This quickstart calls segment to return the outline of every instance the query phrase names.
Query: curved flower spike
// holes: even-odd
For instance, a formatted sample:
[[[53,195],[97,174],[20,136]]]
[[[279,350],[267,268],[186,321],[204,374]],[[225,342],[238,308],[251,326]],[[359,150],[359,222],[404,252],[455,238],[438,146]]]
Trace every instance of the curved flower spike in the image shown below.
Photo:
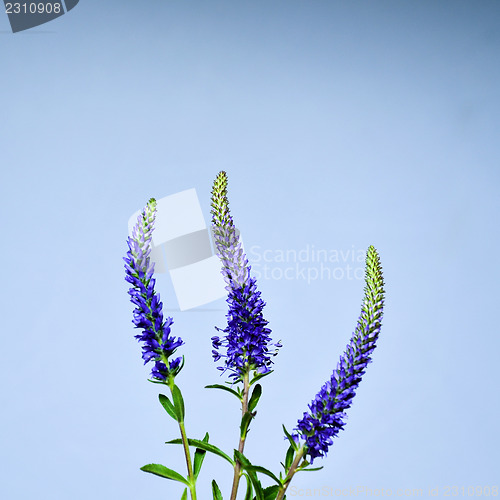
[[[154,291],[155,281],[153,277],[154,269],[154,263],[150,263],[150,258],[152,235],[156,213],[156,200],[151,198],[142,213],[139,217],[131,236],[127,241],[129,249],[125,258],[126,280],[134,287],[129,289],[130,300],[136,307],[133,312],[133,322],[135,327],[143,330],[141,334],[135,336],[142,344],[144,364],[153,361],[154,365],[151,372],[152,378],[164,382],[178,374],[182,368],[181,357],[169,361],[169,359],[180,346],[184,343],[180,337],[170,336],[173,319],[168,316],[164,321],[162,309],[163,305],[158,294]]]
[[[376,342],[380,332],[384,301],[383,276],[379,257],[374,247],[370,246],[366,255],[365,294],[360,315],[352,338],[331,377],[323,386],[309,406],[309,412],[305,412],[303,418],[298,421],[297,432],[293,436],[296,442],[301,438],[305,441],[306,453],[310,458],[311,464],[315,458],[326,456],[327,450],[333,443],[333,439],[345,425],[346,416],[345,410],[349,408],[353,397],[367,366],[371,361],[370,357],[376,346]]]

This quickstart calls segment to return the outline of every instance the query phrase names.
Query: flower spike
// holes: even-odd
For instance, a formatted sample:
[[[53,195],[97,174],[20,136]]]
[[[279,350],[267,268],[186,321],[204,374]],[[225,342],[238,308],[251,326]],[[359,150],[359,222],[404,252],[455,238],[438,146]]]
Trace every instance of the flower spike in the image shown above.
[[[130,300],[136,307],[133,312],[133,322],[136,328],[142,329],[142,333],[134,337],[143,342],[142,355],[145,364],[153,360],[154,366],[151,372],[152,378],[164,382],[174,378],[182,368],[181,357],[168,361],[179,346],[184,343],[180,337],[170,336],[173,320],[170,316],[164,320],[162,310],[163,306],[159,294],[155,293],[154,264],[150,262],[150,256],[152,245],[152,235],[156,214],[156,200],[151,198],[138,219],[131,236],[127,241],[129,249],[125,258],[126,280],[134,287],[129,289]]]
[[[222,340],[217,336],[212,337],[213,353],[214,361],[218,361],[221,357],[225,358],[224,365],[217,368],[222,371],[231,370],[231,377],[236,377],[236,381],[241,380],[243,376],[253,370],[261,374],[269,372],[272,364],[271,357],[277,354],[277,348],[281,347],[280,342],[271,344],[270,329],[266,327],[268,323],[263,316],[263,310],[265,303],[261,298],[261,292],[257,291],[256,279],[250,276],[251,268],[242,247],[240,239],[229,211],[229,203],[227,197],[227,174],[222,170],[215,179],[212,194],[212,227],[215,239],[215,246],[222,263],[222,273],[227,285],[229,310],[227,315],[228,325],[224,330],[217,328],[218,331],[223,331],[226,335]],[[226,354],[221,354],[220,349],[226,347]],[[269,345],[275,346],[271,351]]]
[[[367,366],[371,361],[370,357],[376,346],[376,342],[380,332],[384,301],[383,276],[379,257],[374,247],[370,246],[367,252],[366,263],[364,298],[361,312],[356,328],[348,345],[329,381],[326,382],[309,406],[309,412],[305,412],[303,418],[298,421],[297,432],[293,436],[296,442],[300,438],[305,440],[306,453],[310,458],[311,464],[315,458],[326,456],[327,450],[333,443],[332,439],[344,428],[346,417],[345,410],[349,408],[353,397]]]

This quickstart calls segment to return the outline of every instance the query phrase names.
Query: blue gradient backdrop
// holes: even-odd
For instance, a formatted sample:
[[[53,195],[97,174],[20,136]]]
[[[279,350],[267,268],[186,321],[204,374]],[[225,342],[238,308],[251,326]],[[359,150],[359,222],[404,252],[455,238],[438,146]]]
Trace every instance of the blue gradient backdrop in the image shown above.
[[[267,257],[275,274],[259,280],[274,338],[284,344],[271,377],[266,380],[257,419],[248,438],[247,453],[254,461],[277,471],[286,449],[280,424],[292,428],[337,362],[353,330],[360,309],[363,281],[356,279],[284,279],[279,272],[292,263],[277,263],[279,251],[313,249],[358,253],[372,244],[380,251],[386,278],[387,304],[380,342],[349,414],[349,422],[317,473],[297,475],[288,498],[310,494],[334,497],[337,489],[363,497],[421,489],[423,498],[435,487],[442,498],[448,488],[499,486],[499,261],[500,2],[496,1],[154,1],[131,2],[83,0],[68,14],[39,28],[12,35],[6,15],[0,16],[1,108],[2,319],[0,444],[0,497],[8,500],[41,499],[59,500],[181,498],[180,485],[141,472],[138,467],[155,461],[184,471],[180,449],[163,445],[178,432],[157,401],[158,387],[148,382],[135,339],[122,262],[129,216],[149,199],[196,187],[208,221],[211,182],[221,168],[229,172],[231,209],[257,270]],[[221,382],[211,357],[213,326],[224,326],[224,299],[194,311],[179,312],[170,279],[160,275],[159,291],[174,320],[174,332],[185,339],[186,366],[178,381],[186,396],[188,433],[200,438],[207,429],[213,442],[228,450],[236,446],[239,410],[229,396],[202,389],[205,384]],[[208,457],[200,477],[200,500],[210,499],[209,482],[215,476],[228,499],[231,471],[218,457]],[[317,267],[311,258],[300,266]]]

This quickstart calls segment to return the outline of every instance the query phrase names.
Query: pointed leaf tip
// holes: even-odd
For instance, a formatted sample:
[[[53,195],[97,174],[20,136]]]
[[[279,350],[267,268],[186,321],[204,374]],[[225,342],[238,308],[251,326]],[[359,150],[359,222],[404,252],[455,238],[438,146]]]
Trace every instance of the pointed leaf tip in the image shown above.
[[[189,482],[180,474],[160,464],[148,464],[140,468],[142,469],[140,470],[157,475],[161,477],[181,482],[189,486]]]
[[[223,498],[219,488],[215,480],[212,481],[212,486],[213,500],[223,500]]]
[[[159,400],[162,405],[167,412],[173,419],[177,421],[178,420],[174,405],[172,403],[168,397],[163,394],[159,394]]]

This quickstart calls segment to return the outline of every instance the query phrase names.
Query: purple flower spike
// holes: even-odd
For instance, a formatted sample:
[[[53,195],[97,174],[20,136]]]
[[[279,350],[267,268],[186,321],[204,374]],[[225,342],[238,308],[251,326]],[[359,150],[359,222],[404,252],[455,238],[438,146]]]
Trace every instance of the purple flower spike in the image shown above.
[[[227,315],[228,325],[224,330],[217,328],[217,330],[222,331],[226,334],[222,340],[216,336],[212,338],[214,362],[225,357],[224,365],[217,368],[222,371],[231,370],[230,377],[238,377],[253,370],[261,374],[268,373],[272,364],[271,356],[276,355],[276,350],[270,351],[268,346],[273,345],[277,348],[281,347],[280,343],[271,344],[270,329],[266,327],[267,323],[263,316],[264,301],[260,298],[261,294],[256,288],[256,280],[250,277],[246,284],[240,288],[230,289],[228,296],[229,311]],[[226,348],[226,354],[221,354],[219,349]]]
[[[323,386],[309,406],[309,412],[305,412],[303,418],[298,421],[298,425],[295,430],[300,431],[292,436],[297,442],[300,436],[304,441],[311,463],[318,457],[326,456],[328,449],[333,443],[333,438],[344,428],[347,417],[345,410],[349,408],[356,391],[367,366],[371,361],[370,356],[374,350],[380,331],[383,312],[384,295],[382,270],[379,257],[374,247],[370,246],[366,256],[365,294],[361,313],[353,336],[331,377]]]
[[[142,343],[142,357],[145,364],[153,360],[154,364],[151,373],[152,378],[164,382],[178,374],[182,368],[181,357],[169,361],[169,359],[180,346],[184,343],[180,337],[170,336],[170,327],[174,321],[171,317],[163,318],[162,309],[163,305],[158,294],[154,291],[155,281],[153,277],[154,263],[150,263],[151,241],[156,212],[156,203],[154,199],[150,200],[139,218],[131,236],[127,241],[129,249],[124,259],[126,274],[125,280],[134,286],[128,291],[132,302],[136,307],[133,312],[133,322],[136,328],[142,329],[142,333],[135,336]]]
[[[279,342],[272,344],[270,335],[271,331],[267,326],[268,322],[263,318],[263,310],[265,303],[261,298],[261,293],[257,291],[256,280],[250,276],[251,267],[242,248],[240,240],[229,211],[227,196],[227,177],[225,172],[220,172],[215,180],[212,195],[212,219],[216,248],[222,263],[222,273],[227,284],[229,310],[227,316],[229,325],[224,329],[216,329],[226,334],[222,339],[215,335],[212,339],[214,362],[224,357],[224,365],[217,368],[222,371],[231,371],[230,377],[235,377],[236,381],[241,379],[246,372],[255,371],[261,374],[269,373],[272,362],[271,357],[277,354],[277,349],[282,346]],[[226,354],[221,353],[222,348],[226,349]],[[274,346],[276,349],[270,350],[268,346]]]

